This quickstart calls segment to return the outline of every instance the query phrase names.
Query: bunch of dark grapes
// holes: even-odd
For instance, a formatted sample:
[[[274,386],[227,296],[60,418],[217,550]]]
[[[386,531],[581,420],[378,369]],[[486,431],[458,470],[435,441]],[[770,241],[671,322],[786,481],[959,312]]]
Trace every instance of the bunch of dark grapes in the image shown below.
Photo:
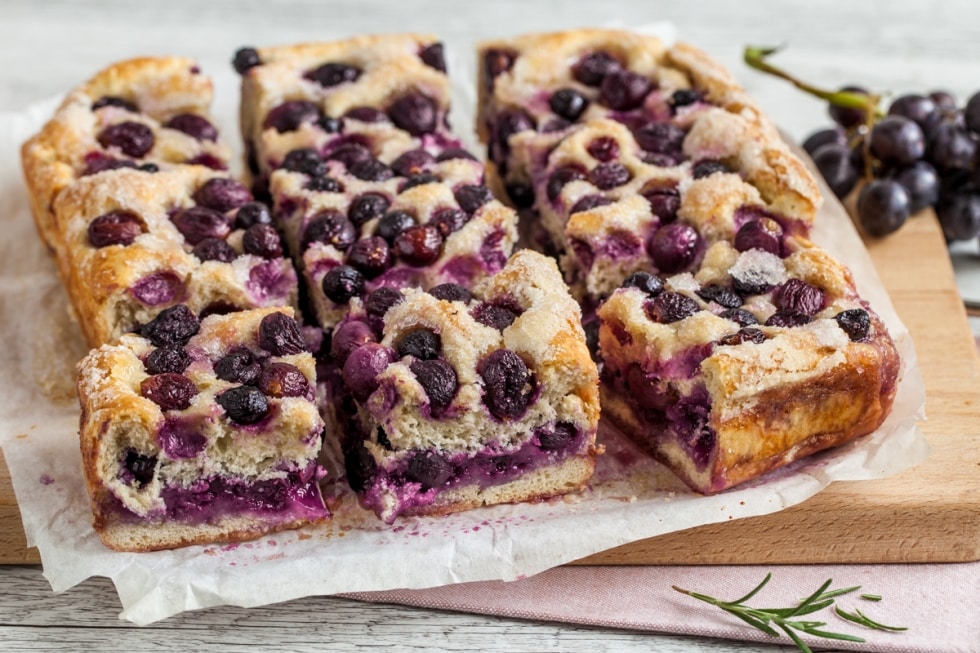
[[[868,97],[866,108],[838,106],[830,93],[829,113],[836,125],[818,131],[807,138],[803,145],[832,190],[841,199],[860,186],[856,203],[857,218],[863,229],[872,236],[884,236],[900,228],[910,216],[928,207],[934,207],[948,242],[973,239],[980,234],[980,92],[974,94],[961,109],[950,93],[938,91],[925,95],[903,95],[893,101],[884,115],[879,112],[874,97],[861,87],[846,87],[841,91]]]

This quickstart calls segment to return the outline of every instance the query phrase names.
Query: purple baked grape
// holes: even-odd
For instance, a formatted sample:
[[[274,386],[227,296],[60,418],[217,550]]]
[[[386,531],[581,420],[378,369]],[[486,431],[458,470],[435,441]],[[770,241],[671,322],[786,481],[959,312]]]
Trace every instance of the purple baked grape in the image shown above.
[[[813,155],[813,161],[818,170],[836,197],[844,198],[853,190],[860,176],[860,170],[853,160],[850,148],[846,145],[832,144],[823,145]]]
[[[468,151],[462,148],[456,147],[452,147],[444,150],[436,157],[436,162],[441,162],[459,159],[477,161],[476,157]]]
[[[272,221],[271,213],[266,205],[260,202],[250,202],[241,206],[236,213],[234,225],[236,229],[247,229],[258,224],[271,225]]]
[[[245,205],[253,200],[252,194],[244,184],[232,179],[217,177],[207,181],[193,193],[192,198],[198,205],[206,207],[222,213],[230,211]]]
[[[463,210],[448,208],[440,210],[433,214],[429,224],[435,227],[439,232],[443,238],[447,238],[453,233],[459,230],[469,221],[470,217]]]
[[[187,243],[194,246],[206,238],[225,239],[231,231],[230,221],[225,215],[215,210],[202,206],[195,206],[180,211],[172,217],[172,221]]]
[[[372,484],[377,473],[377,465],[371,453],[363,445],[359,444],[345,453],[345,471],[348,483],[353,491],[358,492],[364,491]]]
[[[831,144],[848,147],[848,140],[846,134],[840,127],[835,126],[818,130],[809,135],[803,142],[802,146],[805,151],[812,156],[823,146]]]
[[[540,427],[534,430],[534,434],[537,438],[540,449],[547,451],[559,451],[564,449],[574,440],[576,433],[575,426],[567,422],[558,422],[552,426],[546,427]]]
[[[897,171],[894,178],[905,190],[909,198],[909,214],[914,214],[938,202],[940,191],[940,178],[934,167],[926,161],[917,161],[911,165]]]
[[[871,324],[870,317],[866,310],[858,308],[843,311],[834,316],[834,318],[840,327],[848,336],[853,341],[860,341],[864,340],[869,336]]]
[[[896,98],[891,104],[888,110],[889,115],[904,117],[916,123],[924,133],[928,133],[940,118],[936,103],[929,97],[917,94],[908,94]]]
[[[971,170],[978,148],[977,142],[970,134],[965,127],[952,121],[939,123],[930,134],[927,151],[927,157],[940,171],[965,170]]]
[[[396,210],[386,213],[378,222],[375,233],[386,240],[389,244],[393,244],[398,235],[407,229],[416,225],[415,217],[403,211]]]
[[[758,320],[755,315],[744,309],[740,308],[734,308],[721,312],[719,316],[726,319],[731,320],[744,327],[758,324]]]
[[[664,281],[657,276],[645,271],[638,271],[629,275],[623,282],[622,287],[627,288],[635,287],[641,290],[650,296],[655,296],[664,290]]]
[[[224,239],[208,237],[203,239],[195,245],[192,251],[193,255],[203,262],[210,261],[216,261],[226,263],[233,261],[237,256],[236,252]]]
[[[335,160],[340,162],[349,170],[356,164],[362,162],[367,161],[373,158],[371,151],[361,143],[353,142],[349,142],[341,145],[330,151],[325,158],[329,160]]]
[[[608,74],[622,70],[622,64],[610,54],[602,51],[598,51],[584,55],[572,68],[573,77],[582,84],[595,87],[599,86]]]
[[[299,325],[294,318],[277,311],[265,316],[260,323],[258,337],[258,343],[261,348],[275,356],[283,356],[297,354],[306,351],[306,343]]]
[[[148,354],[144,361],[144,367],[147,373],[153,375],[165,373],[182,374],[191,363],[191,357],[181,346],[175,345],[169,345],[162,347],[156,348]]]
[[[334,178],[324,175],[310,178],[304,186],[305,189],[318,192],[339,193],[344,192],[344,186]]]
[[[154,173],[159,172],[159,166],[156,164],[151,162],[140,164],[136,169],[143,172]]]
[[[591,183],[601,190],[609,190],[627,183],[632,179],[632,173],[622,164],[617,161],[610,161],[612,162],[600,163],[589,172],[588,178]]]
[[[415,149],[404,153],[397,158],[392,162],[390,166],[397,176],[407,177],[424,172],[430,166],[435,162],[435,158],[428,152],[422,149]]]
[[[260,421],[268,414],[269,404],[265,395],[257,387],[244,385],[231,388],[216,395],[215,400],[225,411],[230,420],[239,424],[253,424]]]
[[[620,149],[618,141],[614,138],[603,136],[594,139],[588,143],[586,149],[590,156],[601,162],[607,162],[612,161],[618,158],[620,153]]]
[[[683,129],[671,123],[650,122],[634,130],[634,136],[640,148],[648,152],[667,155],[677,158],[681,156],[683,143],[686,133]]]
[[[521,182],[511,182],[506,184],[505,188],[507,195],[512,203],[517,208],[528,208],[532,206],[534,202],[534,194],[533,190],[529,184]]]
[[[338,304],[346,304],[352,297],[359,296],[364,288],[365,279],[361,272],[349,265],[342,265],[332,268],[323,278],[321,286],[327,298]]]
[[[489,49],[483,55],[483,71],[485,75],[485,82],[488,87],[492,88],[494,79],[500,75],[510,70],[517,56],[515,52],[509,50],[497,49]]]
[[[139,113],[138,107],[130,101],[124,98],[117,96],[104,96],[91,104],[91,110],[95,111],[101,108],[109,106],[124,109],[133,113]]]
[[[850,129],[865,123],[867,119],[867,115],[864,109],[857,108],[843,107],[833,104],[828,104],[828,112],[832,120],[839,125],[846,129]],[[849,92],[865,96],[869,95],[868,90],[859,86],[849,85],[840,88],[839,91]]]
[[[802,326],[811,322],[813,318],[805,313],[790,311],[781,311],[773,314],[765,321],[765,326],[770,326],[788,328]]]
[[[347,250],[357,239],[357,230],[351,222],[342,213],[335,209],[324,209],[312,217],[304,229],[301,241],[301,248],[304,252],[313,243],[323,243],[332,246],[341,251]]]
[[[390,206],[390,202],[387,197],[378,193],[368,192],[354,198],[348,210],[348,219],[358,228],[362,225],[370,220],[383,216]]]
[[[227,163],[213,154],[208,152],[204,152],[186,160],[185,163],[189,165],[197,165],[209,168],[216,171],[223,171],[227,170]]]
[[[654,233],[648,244],[648,252],[659,271],[670,274],[682,271],[690,267],[696,260],[700,247],[701,239],[696,229],[690,224],[679,222],[674,222],[663,226]]]
[[[406,479],[411,482],[420,484],[422,491],[443,486],[455,475],[455,470],[451,462],[438,453],[431,451],[419,451],[414,453],[409,462],[405,473]]]
[[[473,309],[472,314],[475,320],[489,327],[502,331],[511,325],[517,317],[519,313],[506,306],[492,303],[482,303]]]
[[[130,474],[137,485],[140,488],[151,482],[155,474],[155,470],[158,460],[155,456],[143,455],[131,449],[126,451],[125,458],[123,462],[124,469]]]
[[[417,360],[410,363],[410,369],[426,393],[428,398],[432,415],[436,417],[440,416],[450,404],[455,396],[458,388],[458,379],[453,366],[443,359]]]
[[[586,179],[586,173],[580,166],[574,165],[569,165],[557,169],[550,175],[546,184],[546,193],[549,200],[555,201],[566,184],[578,180]]]
[[[963,117],[966,127],[975,134],[980,134],[980,91],[972,95],[967,101],[963,110]]]
[[[483,401],[492,415],[501,420],[517,419],[526,411],[533,393],[533,379],[524,361],[514,352],[508,349],[498,349],[487,356],[481,363],[479,372],[484,384],[484,392]]]
[[[344,119],[327,116],[323,116],[316,121],[317,126],[325,132],[330,134],[341,133],[344,128]]]
[[[331,341],[330,354],[336,361],[342,365],[354,350],[368,343],[377,342],[377,336],[367,323],[357,320],[345,320],[335,328]]]
[[[349,354],[343,366],[343,380],[356,400],[363,402],[379,387],[377,376],[387,368],[395,359],[394,352],[389,348],[377,343],[366,343]]]
[[[98,135],[97,140],[103,148],[117,148],[125,155],[136,158],[141,158],[152,150],[155,143],[155,137],[152,129],[143,123],[132,121],[126,121],[105,127]]]
[[[245,253],[257,256],[266,259],[273,259],[280,258],[283,253],[281,241],[279,234],[270,224],[255,224],[247,229],[243,235],[242,246]]]
[[[811,317],[824,308],[825,296],[824,291],[800,279],[793,278],[789,280],[773,292],[773,302],[779,311],[783,312],[802,313]]]
[[[189,407],[194,396],[198,394],[197,388],[192,380],[181,374],[167,372],[147,377],[140,384],[140,395],[155,403],[163,410],[183,410]]]
[[[310,385],[308,380],[301,370],[292,364],[281,362],[270,362],[263,368],[258,380],[258,388],[264,395],[275,398],[292,397],[304,397],[310,392]]]
[[[446,73],[447,69],[444,52],[444,45],[440,42],[436,42],[422,49],[419,53],[419,58],[428,66],[442,73]]]
[[[681,200],[679,192],[676,188],[665,187],[667,188],[655,188],[645,191],[643,195],[650,205],[652,213],[660,218],[662,224],[668,224],[674,222],[677,218],[677,213],[681,204]]]
[[[857,213],[860,224],[868,234],[878,237],[886,235],[895,231],[905,223],[910,214],[911,205],[907,192],[898,182],[890,179],[874,179],[862,188],[858,196],[857,207]]]
[[[588,195],[581,198],[573,205],[569,211],[569,215],[571,215],[579,212],[591,210],[595,208],[612,204],[614,200],[600,195],[596,194],[594,195]]]
[[[429,289],[427,293],[440,300],[447,301],[460,301],[467,304],[472,298],[471,293],[464,287],[455,283],[443,283]]]
[[[434,100],[419,93],[410,93],[396,100],[388,109],[388,116],[396,126],[414,136],[421,136],[432,132],[437,128],[438,112],[438,106]]]
[[[656,323],[668,324],[676,322],[695,314],[701,310],[697,301],[685,295],[671,291],[664,291],[645,303],[644,307],[647,317]]]
[[[374,182],[379,182],[391,179],[394,175],[393,171],[386,165],[374,157],[353,163],[349,168],[350,174],[363,181]]]
[[[695,164],[692,169],[692,174],[695,179],[700,179],[705,178],[716,173],[724,173],[729,172],[729,169],[723,162],[715,160],[703,160]]]
[[[937,109],[941,112],[946,113],[954,113],[958,110],[956,98],[950,92],[943,90],[936,90],[929,93],[928,96],[936,105]]]
[[[418,186],[426,185],[432,183],[438,183],[440,179],[437,175],[427,172],[423,172],[411,176],[401,185],[398,192],[401,193]]]
[[[743,303],[742,298],[733,290],[729,287],[715,284],[710,284],[701,287],[696,293],[700,298],[707,302],[713,302],[725,308],[730,309],[741,307]]]
[[[305,123],[315,123],[323,116],[319,106],[312,102],[304,100],[289,100],[272,109],[266,116],[263,122],[263,129],[274,129],[279,133],[286,133],[296,131]]]
[[[417,267],[429,265],[435,262],[442,253],[443,237],[437,227],[428,224],[411,226],[400,233],[395,237],[393,245],[397,257],[408,264]]]
[[[285,170],[304,174],[313,177],[321,176],[326,174],[328,170],[328,166],[321,158],[318,152],[312,148],[298,148],[290,151],[284,158],[281,167]]]
[[[535,123],[532,117],[528,113],[521,109],[509,109],[502,112],[497,116],[496,129],[496,141],[503,150],[505,152],[509,151],[509,138],[513,135],[520,132],[535,129]]]
[[[676,112],[676,109],[702,101],[702,97],[700,93],[693,89],[679,89],[674,91],[669,100],[668,103]]]
[[[494,197],[490,190],[484,185],[460,185],[454,192],[454,196],[461,209],[471,216],[483,206],[493,200]]]
[[[733,243],[736,250],[740,252],[745,252],[753,249],[757,249],[768,252],[777,256],[781,256],[783,231],[778,222],[770,218],[763,217],[749,221],[742,225],[737,232]]]
[[[561,88],[554,92],[549,99],[549,105],[552,111],[558,115],[572,122],[576,121],[582,114],[588,106],[588,100],[579,90],[572,88]]]
[[[980,193],[974,192],[957,192],[944,197],[937,207],[937,215],[947,242],[971,240],[976,237],[980,231]]]
[[[744,343],[749,342],[756,344],[760,344],[766,340],[766,336],[760,329],[752,327],[745,327],[732,334],[727,335],[719,339],[718,344],[722,345],[731,346],[740,345]]]
[[[871,129],[869,143],[871,153],[886,165],[908,165],[921,158],[925,152],[925,138],[921,128],[913,121],[902,116],[890,115],[877,121]]]
[[[399,291],[392,288],[382,287],[373,291],[367,299],[365,306],[368,315],[378,317],[383,317],[390,308],[404,301],[404,297]]]
[[[244,347],[240,347],[231,350],[215,362],[213,367],[216,378],[229,382],[247,385],[252,385],[256,383],[261,371],[261,363],[252,351]]]
[[[373,236],[356,241],[350,248],[347,255],[347,264],[355,268],[368,279],[373,279],[389,268],[393,262],[393,258],[390,246],[385,239],[379,236]]]
[[[158,270],[143,277],[132,284],[128,293],[147,306],[158,306],[171,303],[185,291],[185,280],[172,271],[166,270]]]
[[[142,220],[135,213],[124,210],[115,210],[99,216],[90,223],[88,229],[88,238],[93,247],[99,248],[114,245],[128,246],[139,236],[146,231]]]
[[[191,113],[183,113],[170,118],[164,125],[164,127],[182,132],[199,141],[217,141],[218,135],[218,130],[212,123],[202,116]]]
[[[344,83],[357,81],[361,73],[360,69],[354,66],[348,64],[337,62],[329,62],[305,73],[304,78],[315,82],[327,88],[339,85]]]
[[[94,152],[85,156],[85,161],[86,165],[81,176],[87,176],[96,174],[107,171],[122,169],[136,169],[137,166],[135,162],[125,159],[117,159],[107,156],[100,152]]]
[[[348,110],[344,115],[347,118],[370,124],[377,124],[389,122],[389,116],[383,111],[375,107],[367,106],[359,106]]]
[[[151,321],[140,328],[140,335],[150,341],[154,346],[159,347],[170,345],[184,345],[191,337],[197,333],[200,327],[200,321],[185,304],[179,304],[162,311]]]
[[[241,75],[251,68],[261,65],[261,59],[256,49],[251,47],[244,47],[236,50],[232,63],[235,70]]]
[[[653,87],[649,79],[644,76],[634,72],[625,70],[615,70],[606,74],[600,85],[600,101],[607,106],[618,111],[626,111],[634,109],[640,106]]]

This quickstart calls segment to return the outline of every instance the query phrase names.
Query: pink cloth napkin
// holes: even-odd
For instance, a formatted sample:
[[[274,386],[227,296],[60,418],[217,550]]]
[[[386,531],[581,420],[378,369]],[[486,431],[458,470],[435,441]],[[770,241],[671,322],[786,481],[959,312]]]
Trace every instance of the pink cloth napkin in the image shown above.
[[[826,630],[863,636],[865,644],[803,636],[804,641],[816,648],[893,653],[980,653],[980,562],[952,564],[755,566],[678,566],[560,567],[516,582],[477,582],[420,590],[400,590],[345,595],[360,600],[517,618],[792,645],[788,637],[773,638],[715,607],[671,590],[673,585],[730,601],[744,595],[772,571],[770,583],[747,604],[754,607],[789,607],[814,591],[830,577],[833,589],[860,585],[862,590],[837,598],[838,605],[852,613],[856,607],[878,623],[909,628],[902,632],[876,631],[845,621],[828,609],[805,618],[827,622]],[[859,598],[859,593],[881,595],[878,603]]]

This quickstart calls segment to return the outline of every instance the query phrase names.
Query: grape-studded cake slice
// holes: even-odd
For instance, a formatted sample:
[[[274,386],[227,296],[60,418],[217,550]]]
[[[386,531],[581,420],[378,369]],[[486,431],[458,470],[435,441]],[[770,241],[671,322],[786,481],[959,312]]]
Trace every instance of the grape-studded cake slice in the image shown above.
[[[197,314],[222,313],[250,308],[295,305],[297,301],[297,276],[289,260],[283,258],[283,249],[266,205],[254,201],[245,185],[202,166],[182,166],[150,174],[127,169],[81,179],[60,193],[53,207],[58,240],[56,260],[83,333],[92,347],[108,342],[151,321],[161,311],[181,302]]]
[[[257,309],[199,319],[183,304],[165,310],[135,333],[94,350],[78,365],[78,392],[81,403],[81,449],[85,476],[94,515],[94,526],[105,545],[116,550],[145,551],[190,544],[251,539],[269,532],[296,527],[329,517],[317,485],[324,472],[317,462],[324,426],[314,402],[315,368],[290,309]]]
[[[230,150],[219,138],[218,130],[209,113],[212,96],[212,83],[193,60],[176,57],[134,59],[114,64],[68,94],[54,116],[22,149],[22,162],[33,213],[41,236],[50,247],[56,248],[60,234],[51,208],[59,193],[81,177],[106,177],[120,169],[135,169],[150,177],[156,170],[175,166],[196,165],[222,170],[227,168]]]
[[[526,249],[514,255],[502,271],[469,291],[452,283],[429,290],[381,288],[369,297],[362,311],[353,310],[333,332],[332,351],[342,367],[343,391],[355,399],[344,442],[348,481],[365,505],[389,523],[399,515],[442,514],[484,505],[533,500],[580,490],[593,474],[598,410],[597,372],[586,347],[578,306],[569,296],[553,261]]]

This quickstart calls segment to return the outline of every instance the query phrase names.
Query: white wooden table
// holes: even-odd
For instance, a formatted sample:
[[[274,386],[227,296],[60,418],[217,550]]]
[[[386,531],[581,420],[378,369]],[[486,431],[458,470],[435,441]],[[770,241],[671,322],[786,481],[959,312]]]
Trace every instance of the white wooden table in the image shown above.
[[[745,44],[787,44],[788,48],[776,61],[808,80],[831,87],[855,81],[879,90],[898,93],[946,88],[963,100],[980,86],[980,3],[964,0],[927,3],[920,0],[788,2],[577,0],[533,4],[527,0],[500,0],[484,4],[431,0],[415,2],[284,0],[173,0],[136,3],[119,0],[0,0],[0,111],[14,111],[67,90],[112,61],[143,54],[179,54],[197,57],[208,69],[227,64],[236,47],[331,39],[364,32],[423,31],[442,35],[449,44],[525,31],[608,25],[634,26],[670,20],[683,38],[697,44],[725,63],[784,128],[798,138],[828,122],[823,104],[796,91],[783,82],[749,71],[740,61]],[[182,615],[141,630],[118,620],[119,602],[109,581],[91,580],[62,595],[53,595],[37,567],[0,567],[0,650],[199,651],[324,651],[375,648],[387,650],[600,651],[731,652],[796,650],[789,647],[757,645],[447,613],[321,597],[256,609],[223,608]]]

